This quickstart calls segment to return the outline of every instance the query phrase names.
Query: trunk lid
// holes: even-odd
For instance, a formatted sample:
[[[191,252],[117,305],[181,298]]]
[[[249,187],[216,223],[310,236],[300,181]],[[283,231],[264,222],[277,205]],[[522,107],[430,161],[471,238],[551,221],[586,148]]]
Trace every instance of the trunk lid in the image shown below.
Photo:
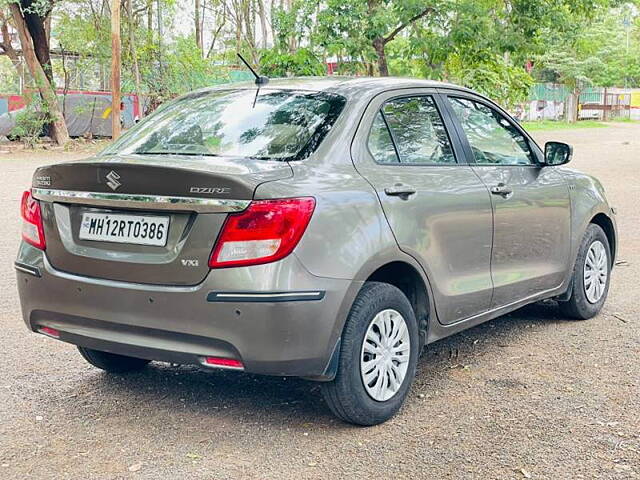
[[[36,170],[33,179],[33,196],[41,201],[48,260],[54,268],[70,273],[111,280],[160,285],[194,285],[200,283],[209,272],[208,259],[218,234],[228,213],[245,209],[259,184],[292,176],[292,171],[287,162],[217,157],[163,156],[133,156],[100,157],[87,161],[66,163],[42,167]],[[169,220],[164,245],[142,245],[104,240],[80,239],[80,231],[85,213],[102,218]]]

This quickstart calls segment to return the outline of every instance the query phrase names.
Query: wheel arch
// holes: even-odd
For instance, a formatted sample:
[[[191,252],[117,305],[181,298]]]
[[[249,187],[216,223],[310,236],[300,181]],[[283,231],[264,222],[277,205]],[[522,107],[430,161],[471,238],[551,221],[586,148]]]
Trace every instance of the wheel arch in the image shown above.
[[[324,382],[333,380],[336,375],[343,331],[350,312],[354,302],[366,282],[373,281],[390,284],[400,289],[408,298],[418,322],[420,338],[420,349],[426,344],[431,320],[437,319],[431,286],[427,277],[420,265],[411,257],[398,252],[391,249],[380,253],[373,259],[360,269],[355,277],[347,294],[340,308],[339,321],[335,324],[334,336],[326,367],[322,375],[314,377],[305,377],[311,380]]]
[[[394,260],[381,265],[369,274],[364,282],[377,282],[386,283],[395,286],[403,292],[409,301],[412,307],[417,320],[420,333],[420,348],[426,344],[427,334],[429,322],[433,308],[432,299],[428,283],[421,272],[413,265],[405,261],[399,260]]]
[[[598,213],[591,219],[589,223],[597,225],[601,227],[607,237],[611,250],[611,262],[612,266],[614,265],[618,246],[617,241],[616,230],[613,222],[610,217],[603,213]]]

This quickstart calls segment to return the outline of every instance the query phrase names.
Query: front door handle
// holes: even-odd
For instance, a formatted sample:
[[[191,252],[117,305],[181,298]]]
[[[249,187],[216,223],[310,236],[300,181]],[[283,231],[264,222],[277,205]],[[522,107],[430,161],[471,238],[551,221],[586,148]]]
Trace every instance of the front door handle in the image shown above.
[[[503,183],[499,183],[497,186],[491,187],[490,191],[491,191],[492,194],[497,195],[503,196],[505,199],[513,194],[513,189],[509,186]]]
[[[407,185],[397,184],[392,187],[388,187],[384,189],[385,194],[389,196],[397,196],[401,197],[405,199],[410,196],[415,194],[416,192],[415,188]]]

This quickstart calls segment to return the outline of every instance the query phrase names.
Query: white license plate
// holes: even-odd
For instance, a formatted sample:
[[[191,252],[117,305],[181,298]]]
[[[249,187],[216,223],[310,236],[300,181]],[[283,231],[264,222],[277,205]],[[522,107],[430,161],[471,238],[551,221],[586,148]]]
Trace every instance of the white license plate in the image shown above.
[[[79,239],[98,241],[155,246],[165,246],[167,241],[169,223],[170,219],[166,216],[147,216],[123,214],[89,213],[83,213],[79,234]]]

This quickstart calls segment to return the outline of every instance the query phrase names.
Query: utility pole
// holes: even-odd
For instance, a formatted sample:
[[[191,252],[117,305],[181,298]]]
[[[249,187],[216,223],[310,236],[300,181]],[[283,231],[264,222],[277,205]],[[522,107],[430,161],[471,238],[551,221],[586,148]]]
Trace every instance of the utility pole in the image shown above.
[[[121,66],[121,49],[120,26],[120,0],[112,0],[111,11],[111,29],[112,51],[111,74],[110,82],[112,97],[112,109],[111,113],[112,127],[112,139],[116,139],[120,136],[121,130],[120,116],[121,108],[121,93],[120,88]]]

